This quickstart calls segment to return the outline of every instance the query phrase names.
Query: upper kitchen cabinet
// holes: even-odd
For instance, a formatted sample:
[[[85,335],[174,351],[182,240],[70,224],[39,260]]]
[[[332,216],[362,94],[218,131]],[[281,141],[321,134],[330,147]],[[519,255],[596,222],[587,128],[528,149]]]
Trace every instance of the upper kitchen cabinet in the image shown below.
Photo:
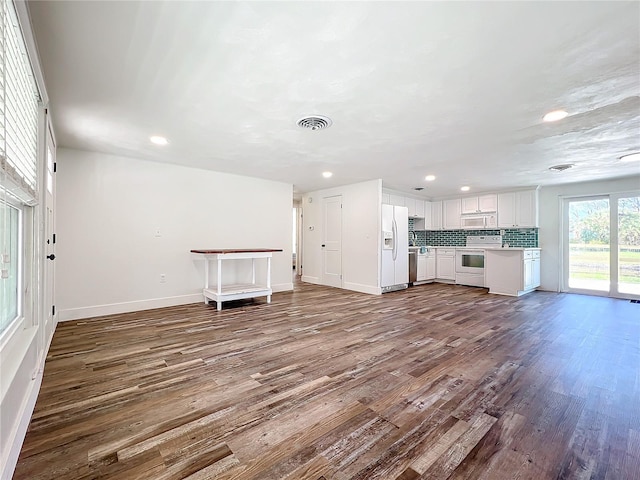
[[[480,196],[461,198],[461,214],[487,213],[492,213],[497,211],[497,204],[498,202],[496,194],[489,194]]]
[[[389,197],[389,204],[396,206],[406,206],[405,201],[405,197],[403,196],[394,194],[390,194]]]
[[[415,203],[415,217],[420,218],[425,218],[425,201],[423,200],[416,200]]]
[[[425,209],[430,211],[425,215],[425,230],[442,230],[443,205],[443,201],[436,201],[430,202],[426,201],[425,204]]]
[[[538,190],[528,190],[515,192],[501,193],[497,195],[498,226],[501,228],[531,228],[539,226],[538,219]]]
[[[461,221],[460,217],[461,213],[461,199],[457,198],[443,201],[443,229],[447,230],[460,229],[461,227]]]
[[[414,198],[406,197],[404,199],[404,204],[408,209],[408,214],[409,218],[413,218],[417,216],[416,213],[416,201]]]

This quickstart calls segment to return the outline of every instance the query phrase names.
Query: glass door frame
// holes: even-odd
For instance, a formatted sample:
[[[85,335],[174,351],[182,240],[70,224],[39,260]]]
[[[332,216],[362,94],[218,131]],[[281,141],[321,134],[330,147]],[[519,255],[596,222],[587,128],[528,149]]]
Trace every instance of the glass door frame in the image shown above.
[[[560,241],[561,247],[560,292],[594,295],[625,299],[640,299],[640,295],[619,292],[619,216],[618,205],[621,198],[640,196],[640,192],[636,191],[594,195],[579,195],[562,197],[561,208],[561,220]],[[569,206],[571,202],[578,201],[609,199],[609,205],[609,278],[609,291],[574,288],[569,287],[569,248]]]

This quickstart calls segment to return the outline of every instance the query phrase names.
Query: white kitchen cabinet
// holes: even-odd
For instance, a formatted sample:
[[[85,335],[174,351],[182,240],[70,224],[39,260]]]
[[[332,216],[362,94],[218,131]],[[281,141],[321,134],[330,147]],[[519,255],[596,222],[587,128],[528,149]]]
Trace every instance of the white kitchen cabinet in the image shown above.
[[[446,230],[460,229],[461,227],[460,214],[461,216],[461,201],[460,197],[455,199],[445,200],[443,202],[443,229]]]
[[[540,249],[486,249],[485,254],[485,284],[491,293],[514,296],[519,296],[531,292],[540,286]]]
[[[486,213],[497,212],[497,194],[487,194],[482,196],[466,197],[461,199],[461,213],[463,214]]]
[[[431,213],[430,221],[428,225],[425,217],[425,230],[442,230],[443,203],[442,201],[435,201],[430,203],[430,207]]]
[[[425,201],[410,197],[404,197],[404,202],[405,202],[404,206],[408,207],[408,212],[409,218],[424,218],[424,202]]]
[[[436,254],[434,250],[433,253],[427,256],[426,263],[426,279],[429,280],[434,280],[436,277]]]
[[[497,197],[498,228],[527,228],[538,227],[538,194],[537,190],[527,190],[524,191],[500,193]]]
[[[415,199],[408,197],[404,197],[404,204],[408,209],[408,214],[409,218],[411,218],[415,217],[416,204]]]
[[[405,197],[400,195],[392,194],[390,194],[389,197],[390,204],[396,206],[406,206],[405,203]]]
[[[440,280],[446,280],[455,281],[455,249],[451,248],[436,248],[436,278]]]
[[[417,270],[416,281],[420,282],[427,280],[427,259],[426,255],[422,255],[418,254],[417,259]]]
[[[422,282],[433,281],[436,277],[436,249],[432,248],[426,253],[424,254],[417,253],[417,275],[416,282]]]
[[[428,201],[424,201],[423,203],[424,209],[424,228],[428,230],[427,226],[430,228],[433,222],[432,221],[432,202]]]

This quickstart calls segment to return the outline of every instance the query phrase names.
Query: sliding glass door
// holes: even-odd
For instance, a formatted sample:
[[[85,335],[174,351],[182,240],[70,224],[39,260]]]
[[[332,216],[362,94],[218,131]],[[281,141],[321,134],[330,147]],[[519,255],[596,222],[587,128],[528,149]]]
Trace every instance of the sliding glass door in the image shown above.
[[[563,290],[571,292],[613,296],[627,298],[640,298],[640,196],[632,194],[614,194],[606,196],[567,198],[564,204],[564,217],[565,221],[564,240],[563,271],[564,275]]]
[[[618,253],[617,265],[618,275],[617,291],[623,296],[636,296],[640,297],[640,196],[637,195],[618,198],[617,209]]]

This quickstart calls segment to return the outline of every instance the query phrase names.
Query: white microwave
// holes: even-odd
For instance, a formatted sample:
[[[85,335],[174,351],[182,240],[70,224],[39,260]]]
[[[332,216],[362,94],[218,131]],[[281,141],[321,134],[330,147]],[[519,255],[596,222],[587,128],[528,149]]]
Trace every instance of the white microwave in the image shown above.
[[[497,228],[497,214],[474,214],[472,215],[465,215],[461,216],[461,225],[462,229],[493,229]]]

